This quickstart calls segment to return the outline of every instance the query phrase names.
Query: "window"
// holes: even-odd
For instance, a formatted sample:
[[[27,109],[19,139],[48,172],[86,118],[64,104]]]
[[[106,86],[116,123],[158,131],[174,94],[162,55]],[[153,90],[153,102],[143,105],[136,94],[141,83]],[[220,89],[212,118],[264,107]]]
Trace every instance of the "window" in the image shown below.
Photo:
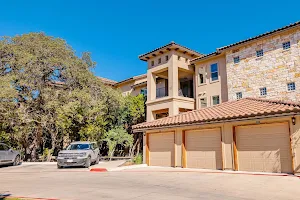
[[[141,89],[140,94],[141,94],[145,96],[147,96],[147,90],[148,89],[145,88]]]
[[[200,107],[203,108],[207,107],[207,98],[201,98],[200,101]]]
[[[181,60],[181,56],[178,56],[178,60],[180,61]]]
[[[213,105],[218,105],[220,103],[219,96],[219,95],[215,96],[212,97]]]
[[[160,119],[166,117],[168,117],[169,113],[168,115],[168,112],[164,112],[166,113],[159,113],[155,114],[155,119]]]
[[[206,81],[206,75],[205,77],[206,74],[205,69],[206,68],[203,67],[199,68],[199,84],[204,84]]]
[[[166,62],[167,60],[168,62],[169,57],[167,54],[165,57]]]
[[[296,89],[295,84],[295,82],[292,82],[287,84],[288,91],[294,91]]]
[[[217,63],[213,64],[212,64],[210,68],[211,70],[211,80],[214,81],[218,80],[218,67]]]
[[[234,58],[234,64],[236,64],[240,62],[240,60],[239,56],[235,57]]]
[[[237,92],[236,95],[237,100],[238,99],[242,99],[242,92]]]
[[[256,51],[256,56],[258,57],[262,57],[264,54],[263,49]]]
[[[151,66],[154,66],[154,61],[151,61]]]
[[[185,58],[185,62],[188,63],[188,58]]]
[[[161,58],[158,59],[158,64],[162,63],[161,62]]]
[[[290,41],[286,42],[285,42],[281,45],[283,45],[283,50],[290,49]]]
[[[267,91],[266,87],[262,87],[264,88],[260,88],[260,96],[266,96],[267,95]]]

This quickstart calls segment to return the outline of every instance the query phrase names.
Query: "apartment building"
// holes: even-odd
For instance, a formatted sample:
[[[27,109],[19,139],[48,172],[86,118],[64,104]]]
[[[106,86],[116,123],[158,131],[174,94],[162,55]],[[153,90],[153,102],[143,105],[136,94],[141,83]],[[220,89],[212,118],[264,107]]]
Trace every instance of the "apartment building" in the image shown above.
[[[173,42],[139,56],[139,59],[147,63],[147,73],[118,82],[102,78],[103,82],[107,85],[120,89],[124,95],[135,95],[142,94],[147,95],[147,121],[153,120],[168,116],[173,116],[183,112],[213,106],[227,101],[236,100],[247,97],[291,101],[300,101],[300,50],[299,43],[300,37],[299,22],[279,29],[256,36],[224,47],[218,48],[215,52],[205,55]]]
[[[142,55],[138,57],[147,63],[147,122],[132,126],[135,133],[143,132],[143,147],[144,163],[153,166],[171,166],[176,167],[244,171],[291,173],[300,173],[300,32],[300,22],[289,25],[218,49],[207,56],[173,42]],[[156,97],[156,82],[157,78],[165,79],[165,85],[168,89],[165,93],[166,97]],[[164,111],[165,115],[158,115]]]

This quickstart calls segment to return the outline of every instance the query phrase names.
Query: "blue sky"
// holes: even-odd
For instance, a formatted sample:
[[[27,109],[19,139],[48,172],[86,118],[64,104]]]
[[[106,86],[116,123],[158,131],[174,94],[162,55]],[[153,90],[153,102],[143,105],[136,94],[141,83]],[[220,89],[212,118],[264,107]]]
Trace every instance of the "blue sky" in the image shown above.
[[[97,66],[94,71],[96,75],[119,81],[132,76],[141,74],[146,72],[146,64],[138,59],[138,55],[142,54],[173,41],[203,53],[209,53],[222,46],[278,28],[300,20],[299,6],[300,8],[300,0],[271,1],[267,0],[255,1],[243,0],[225,1],[219,0],[209,1],[191,0],[187,1],[169,0],[154,0],[150,1],[134,0],[118,0],[112,1],[90,0],[53,0],[49,1],[27,0],[1,1],[0,24],[0,36],[7,35],[12,36],[25,33],[42,31],[49,35],[65,39],[79,54],[84,51],[88,51],[92,53],[93,60],[97,62]]]

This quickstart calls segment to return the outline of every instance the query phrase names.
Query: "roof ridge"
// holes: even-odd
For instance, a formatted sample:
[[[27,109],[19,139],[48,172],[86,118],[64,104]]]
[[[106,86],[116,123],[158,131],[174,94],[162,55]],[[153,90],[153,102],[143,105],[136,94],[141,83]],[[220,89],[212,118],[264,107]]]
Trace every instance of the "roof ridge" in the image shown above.
[[[277,104],[282,104],[296,107],[300,107],[300,101],[299,103],[297,102],[288,101],[280,100],[264,99],[262,99],[251,97],[246,97],[248,98],[244,98],[246,99],[255,101],[266,102]]]
[[[140,59],[148,54],[150,54],[161,49],[174,45],[177,45],[178,46],[186,49],[200,55],[201,56],[206,55],[202,53],[195,50],[189,48],[185,46],[179,44],[173,41],[172,41],[167,44],[154,49],[155,50],[152,50],[146,53],[139,55],[138,58],[140,58]]]

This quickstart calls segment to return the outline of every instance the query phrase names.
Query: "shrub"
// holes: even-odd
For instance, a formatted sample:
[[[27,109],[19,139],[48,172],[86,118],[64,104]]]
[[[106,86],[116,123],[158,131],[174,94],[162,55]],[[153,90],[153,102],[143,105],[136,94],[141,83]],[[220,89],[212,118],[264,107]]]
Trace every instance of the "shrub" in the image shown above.
[[[139,153],[134,159],[135,160],[133,160],[135,164],[142,164],[143,162],[143,158],[142,154]]]

